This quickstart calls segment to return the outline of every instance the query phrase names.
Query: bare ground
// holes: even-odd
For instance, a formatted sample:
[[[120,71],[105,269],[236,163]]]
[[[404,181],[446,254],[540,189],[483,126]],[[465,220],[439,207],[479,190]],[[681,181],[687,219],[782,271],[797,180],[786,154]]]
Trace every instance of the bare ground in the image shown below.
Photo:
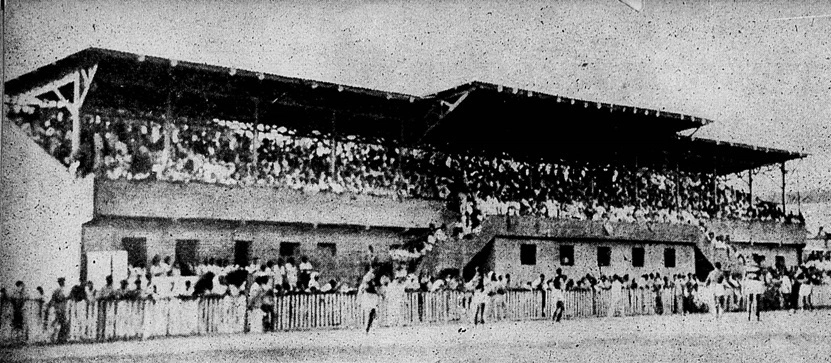
[[[173,338],[138,341],[52,346],[37,346],[0,350],[0,361],[20,360],[25,361],[173,362],[212,361],[245,362],[278,361],[341,362],[364,361],[379,362],[402,361],[411,362],[506,361],[677,362],[730,362],[759,361],[816,362],[831,361],[831,310],[791,314],[784,312],[765,313],[761,322],[748,322],[744,314],[729,314],[724,320],[716,321],[712,315],[676,316],[656,316],[575,320],[556,323],[546,321],[493,323],[459,332],[459,326],[453,325],[377,329],[367,335],[357,330],[336,330],[274,333],[270,334]]]

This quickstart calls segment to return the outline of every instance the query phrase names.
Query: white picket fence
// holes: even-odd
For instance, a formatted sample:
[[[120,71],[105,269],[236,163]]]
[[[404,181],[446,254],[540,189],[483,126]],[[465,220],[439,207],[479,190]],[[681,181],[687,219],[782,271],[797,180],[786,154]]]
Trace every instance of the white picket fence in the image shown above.
[[[193,335],[253,333],[271,330],[281,331],[342,328],[362,328],[366,320],[359,296],[354,294],[277,295],[269,317],[260,309],[248,310],[246,297],[205,297],[197,299],[124,300],[89,302],[69,302],[67,310],[68,328],[66,341],[104,341]],[[474,311],[471,294],[452,291],[431,293],[407,293],[397,298],[391,297],[382,300],[378,307],[376,326],[411,326],[456,323],[472,323]],[[54,342],[58,334],[54,323],[54,312],[46,311],[44,303],[38,300],[26,300],[22,306],[23,328],[13,326],[14,309],[10,300],[0,301],[0,345]],[[489,322],[497,320],[519,321],[552,319],[557,303],[553,294],[540,291],[508,291],[504,296],[493,298],[488,305],[485,320]],[[626,316],[662,313],[666,315],[681,312],[680,298],[670,288],[657,291],[640,289],[623,290],[619,298],[618,312]],[[564,319],[606,317],[612,297],[608,291],[589,291],[564,291]],[[831,307],[831,285],[814,286],[812,298],[815,307]],[[729,291],[725,298],[728,311],[739,311],[744,306],[740,296]]]

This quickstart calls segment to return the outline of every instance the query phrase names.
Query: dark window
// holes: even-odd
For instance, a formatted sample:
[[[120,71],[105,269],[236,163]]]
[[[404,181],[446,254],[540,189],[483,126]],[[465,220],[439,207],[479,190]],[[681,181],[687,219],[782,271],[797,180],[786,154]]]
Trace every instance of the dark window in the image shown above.
[[[251,252],[251,241],[235,241],[234,250],[234,263],[239,266],[248,266]]]
[[[318,243],[318,247],[319,251],[323,254],[327,254],[332,257],[336,256],[337,252],[336,244],[334,243]]]
[[[598,247],[597,252],[597,256],[598,266],[603,267],[610,266],[611,262],[611,247]]]
[[[300,243],[284,242],[283,241],[280,245],[280,256],[288,257],[290,256],[294,256],[300,246]]]
[[[536,251],[537,246],[534,244],[521,244],[520,247],[520,259],[521,265],[536,265],[536,255],[537,249]]]
[[[785,259],[785,257],[780,255],[779,255],[775,257],[775,266],[777,269],[781,269],[786,268]]]
[[[664,259],[665,267],[672,268],[676,267],[676,252],[674,248],[666,248],[664,251]]]
[[[634,247],[632,250],[632,263],[633,267],[643,267],[644,265],[645,250],[641,247]]]
[[[127,251],[128,261],[128,265],[135,266],[142,265],[146,266],[147,262],[147,255],[146,238],[140,237],[127,237],[122,239],[122,248]]]
[[[175,260],[181,263],[186,264],[191,264],[195,265],[198,264],[197,255],[198,244],[198,240],[176,240],[175,249]]]
[[[564,266],[574,266],[574,245],[561,245],[559,250],[560,254],[560,264]]]

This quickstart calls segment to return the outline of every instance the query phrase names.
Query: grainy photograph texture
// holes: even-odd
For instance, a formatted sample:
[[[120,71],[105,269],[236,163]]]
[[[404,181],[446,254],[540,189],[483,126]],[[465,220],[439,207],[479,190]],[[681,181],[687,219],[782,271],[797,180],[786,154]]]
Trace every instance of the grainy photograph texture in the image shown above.
[[[829,1],[606,0],[448,1],[7,1],[2,2],[2,114],[0,157],[0,361],[233,362],[318,361],[322,362],[755,361],[819,362],[831,360],[831,245],[831,19]]]

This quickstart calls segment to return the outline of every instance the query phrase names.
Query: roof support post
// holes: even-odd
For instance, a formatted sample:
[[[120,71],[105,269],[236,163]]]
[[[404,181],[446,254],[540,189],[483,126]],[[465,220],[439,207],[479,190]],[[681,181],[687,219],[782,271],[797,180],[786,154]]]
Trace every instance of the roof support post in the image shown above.
[[[173,86],[175,82],[172,69],[168,67],[167,80],[168,80],[167,89],[166,105],[163,129],[164,131],[164,145],[163,158],[165,162],[171,157],[172,149],[172,133],[175,126],[174,123],[174,114],[173,110],[174,96]]]
[[[674,189],[675,199],[675,205],[676,211],[680,211],[681,207],[680,192],[680,167],[678,162],[676,162],[675,167],[674,179],[675,179]]]
[[[330,157],[330,175],[333,181],[336,179],[336,174],[338,170],[337,161],[337,148],[338,144],[337,135],[337,115],[336,111],[332,111],[331,123],[332,127],[331,131],[330,140],[331,140],[330,145],[331,150]]]
[[[259,117],[260,109],[259,111],[260,98],[254,98],[253,101],[254,105],[253,116],[253,129],[252,131],[253,139],[250,146],[252,155],[252,160],[255,170],[258,171],[259,169],[259,158],[258,151],[260,143],[259,136],[259,131],[257,127],[259,124]]]
[[[72,103],[68,108],[71,116],[72,124],[71,153],[71,155],[75,155],[79,152],[81,135],[80,108],[81,97],[80,90],[80,71],[75,71],[73,78],[73,99]]]
[[[720,209],[718,205],[718,185],[717,181],[718,177],[717,165],[714,163],[712,179],[712,195],[711,200],[713,208],[712,211],[717,213]]]
[[[786,162],[782,161],[780,166],[782,182],[781,185],[781,193],[782,211],[783,215],[786,214],[786,197],[785,193],[786,183]]]
[[[748,203],[752,208],[753,204],[753,169],[749,169],[748,172],[748,178],[749,190]]]
[[[639,192],[640,176],[638,164],[638,159],[635,155],[634,172],[635,181],[634,190],[634,202],[636,209],[639,209]]]

